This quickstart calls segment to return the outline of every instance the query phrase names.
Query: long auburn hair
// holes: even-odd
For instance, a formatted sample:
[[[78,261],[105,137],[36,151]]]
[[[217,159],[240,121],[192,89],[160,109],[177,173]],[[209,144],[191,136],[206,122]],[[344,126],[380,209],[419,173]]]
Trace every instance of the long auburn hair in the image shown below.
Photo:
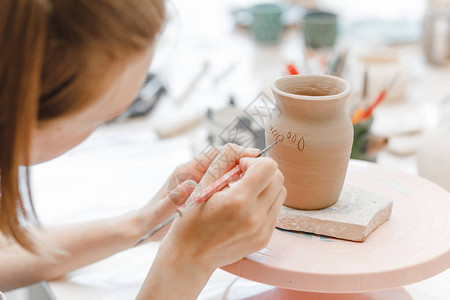
[[[34,245],[25,225],[26,221],[35,215],[31,200],[28,171],[26,166],[25,183],[29,205],[24,201],[19,188],[19,165],[30,165],[30,151],[33,128],[41,121],[49,120],[77,112],[83,109],[95,100],[99,82],[109,65],[113,62],[122,60],[132,53],[137,53],[149,47],[160,29],[164,19],[164,0],[0,0],[0,205],[0,231],[5,237],[13,239],[27,250],[34,251]]]

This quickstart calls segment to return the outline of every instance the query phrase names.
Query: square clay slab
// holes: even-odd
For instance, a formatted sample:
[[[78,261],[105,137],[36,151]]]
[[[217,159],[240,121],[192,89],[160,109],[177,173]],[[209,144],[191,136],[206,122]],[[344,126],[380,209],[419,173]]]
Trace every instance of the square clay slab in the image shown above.
[[[387,199],[374,193],[352,185],[344,185],[344,186],[338,201],[333,206],[320,210],[315,210],[311,211],[294,209],[283,206],[278,216],[276,226],[286,230],[299,231],[354,241],[364,241],[370,233],[389,219],[392,213],[393,203],[391,199]]]

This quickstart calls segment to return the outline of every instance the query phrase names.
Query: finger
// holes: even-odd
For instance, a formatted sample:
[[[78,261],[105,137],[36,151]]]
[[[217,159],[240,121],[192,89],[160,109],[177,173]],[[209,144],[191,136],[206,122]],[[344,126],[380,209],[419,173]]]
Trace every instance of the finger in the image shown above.
[[[256,158],[243,157],[245,158],[241,158],[239,162],[240,167],[243,173],[245,173],[250,166],[251,165],[256,162]]]
[[[270,217],[272,213],[278,215],[279,211],[281,208],[283,204],[287,194],[287,191],[285,187],[283,186],[282,186],[278,194],[275,198],[267,213]]]
[[[171,191],[175,189],[181,184],[186,181],[194,182],[197,184],[199,180],[200,177],[196,177],[191,173],[193,172],[183,172],[179,166],[176,171],[167,179],[164,185],[162,185],[158,192],[155,195],[150,202],[151,203],[157,203],[168,196]]]
[[[281,208],[284,202],[287,192],[284,186],[282,187],[284,188],[280,189],[279,193],[276,197],[275,200],[267,213],[267,216],[268,222],[266,223],[268,227],[267,228],[268,232],[267,234],[271,235],[275,227],[278,215]]]
[[[171,190],[181,182],[188,180],[194,180],[195,182],[199,182],[205,174],[208,169],[216,158],[218,153],[228,146],[233,147],[228,144],[224,146],[217,146],[211,145],[211,147],[197,155],[189,161],[177,167],[170,178],[166,182],[157,193],[151,202],[155,203],[167,196],[169,190]],[[260,151],[258,149],[250,148],[245,148],[234,145],[237,147],[234,151],[239,152],[241,157],[253,157],[258,155]],[[203,183],[206,184],[213,181],[210,180]],[[214,177],[218,177],[215,174]]]
[[[200,182],[203,188],[207,186],[213,182],[218,179],[231,169],[237,165],[242,157],[255,157],[260,153],[259,149],[250,148],[246,148],[233,144],[226,144],[222,149],[217,155],[212,163],[211,163]]]
[[[182,165],[184,172],[191,172],[194,176],[198,178],[202,178],[207,170],[211,164],[216,158],[218,154],[223,148],[223,146],[217,146],[211,145],[211,148],[201,152],[195,156],[188,162]]]
[[[165,198],[162,200],[173,205],[177,210],[179,206],[180,206],[184,204],[191,194],[195,189],[197,185],[198,184],[194,181],[192,180],[188,180],[181,183],[175,188],[169,192]]]
[[[233,144],[227,144],[224,146],[216,146],[212,145],[208,150],[203,151],[197,155],[191,160],[179,166],[175,172],[182,180],[193,179],[197,181],[203,177],[217,157],[218,154],[224,149],[228,147],[238,147],[234,151],[238,153],[240,157],[253,157],[259,154],[259,149],[251,148],[247,148],[236,146],[238,145],[230,146]],[[188,174],[188,176],[185,175]],[[183,178],[180,177],[183,176]]]
[[[235,183],[237,189],[239,189],[241,193],[245,194],[249,193],[259,195],[268,185],[275,173],[277,169],[277,163],[273,160],[269,158],[262,157],[255,159],[244,158],[240,160],[240,165],[241,169],[244,173],[241,180]]]
[[[259,197],[260,201],[258,201],[258,204],[261,209],[264,209],[266,213],[267,213],[273,204],[275,200],[283,186],[284,177],[283,177],[282,173],[278,170],[277,170],[274,175],[272,179],[269,183],[267,187],[262,191]]]
[[[169,192],[166,197],[156,203],[152,207],[151,213],[146,220],[149,222],[146,226],[150,229],[158,225],[172,215],[179,209],[179,205],[183,204],[195,188],[197,182],[189,180],[181,183],[174,189]],[[163,238],[167,232],[170,226],[166,226],[166,228],[164,228],[151,237],[149,240],[159,240]]]

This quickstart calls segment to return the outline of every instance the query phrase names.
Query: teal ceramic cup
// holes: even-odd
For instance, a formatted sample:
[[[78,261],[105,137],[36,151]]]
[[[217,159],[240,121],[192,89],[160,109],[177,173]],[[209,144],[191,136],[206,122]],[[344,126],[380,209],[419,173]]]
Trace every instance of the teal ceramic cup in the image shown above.
[[[334,46],[336,41],[337,33],[337,16],[333,13],[318,11],[307,13],[304,18],[304,35],[305,43],[306,47],[315,49],[322,48],[329,48]]]
[[[351,154],[351,159],[356,159],[369,161],[376,162],[376,156],[369,156],[367,153],[369,138],[373,121],[373,117],[370,118],[362,122],[353,125],[354,132],[354,136]]]
[[[283,10],[281,6],[277,4],[259,4],[252,6],[249,10],[252,16],[252,21],[250,29],[256,41],[264,43],[276,43],[280,38],[283,28],[282,20],[282,16]]]

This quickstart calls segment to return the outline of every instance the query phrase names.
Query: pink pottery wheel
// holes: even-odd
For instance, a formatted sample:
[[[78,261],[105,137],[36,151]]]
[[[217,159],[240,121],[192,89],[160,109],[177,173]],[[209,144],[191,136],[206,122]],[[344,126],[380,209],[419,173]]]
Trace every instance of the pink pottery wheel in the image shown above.
[[[221,269],[250,280],[285,289],[309,292],[314,293],[304,293],[298,292],[298,296],[310,294],[310,298],[299,299],[339,299],[337,295],[321,293],[357,293],[392,289],[426,279],[450,268],[450,193],[423,178],[384,168],[372,163],[351,160],[347,173],[346,182],[377,193],[394,201],[391,218],[372,233],[365,242],[353,242],[275,229],[271,240],[266,247],[229,266]],[[406,294],[401,298],[402,288],[385,292],[360,294],[359,298],[349,297],[344,299],[392,299],[383,297],[398,293],[398,299],[409,299]],[[281,289],[272,289],[267,295],[259,299],[293,299],[295,292]]]

